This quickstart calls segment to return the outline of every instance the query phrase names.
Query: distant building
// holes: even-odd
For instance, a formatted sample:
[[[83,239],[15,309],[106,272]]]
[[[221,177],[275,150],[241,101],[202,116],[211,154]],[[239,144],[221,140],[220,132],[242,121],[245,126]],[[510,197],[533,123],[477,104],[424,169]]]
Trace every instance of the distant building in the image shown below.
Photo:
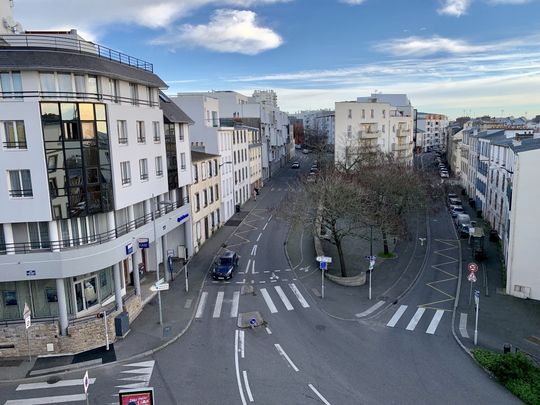
[[[446,148],[445,132],[448,125],[448,117],[441,114],[437,114],[421,112],[417,112],[416,120],[417,124],[417,128],[416,147],[423,152],[427,152],[433,149],[441,150]]]

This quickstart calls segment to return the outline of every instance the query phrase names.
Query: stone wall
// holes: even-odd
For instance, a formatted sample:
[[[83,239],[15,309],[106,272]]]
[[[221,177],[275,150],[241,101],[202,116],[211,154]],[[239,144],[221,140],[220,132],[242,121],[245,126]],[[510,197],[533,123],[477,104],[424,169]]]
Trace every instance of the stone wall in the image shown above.
[[[59,324],[57,320],[33,322],[28,330],[31,356],[50,354],[79,353],[106,345],[105,319],[91,316],[86,318],[70,320],[67,336],[60,336],[59,329]],[[0,358],[11,357],[20,357],[28,355],[28,347],[25,324],[22,322],[7,324],[1,327],[0,338]],[[129,313],[130,324],[142,311],[141,296],[132,295],[125,299],[123,310]],[[108,312],[107,321],[109,343],[114,343],[116,339],[114,319],[121,311]],[[47,344],[53,344],[52,351],[47,351]]]

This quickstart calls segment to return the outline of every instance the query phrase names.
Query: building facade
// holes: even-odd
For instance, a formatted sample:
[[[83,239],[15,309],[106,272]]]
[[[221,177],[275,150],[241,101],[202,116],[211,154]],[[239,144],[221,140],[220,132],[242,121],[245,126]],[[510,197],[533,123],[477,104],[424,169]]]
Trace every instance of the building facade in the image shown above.
[[[423,152],[427,152],[433,149],[442,150],[446,148],[446,129],[448,125],[448,117],[441,114],[437,114],[421,112],[417,112],[416,120],[418,131],[417,130],[416,146]]]

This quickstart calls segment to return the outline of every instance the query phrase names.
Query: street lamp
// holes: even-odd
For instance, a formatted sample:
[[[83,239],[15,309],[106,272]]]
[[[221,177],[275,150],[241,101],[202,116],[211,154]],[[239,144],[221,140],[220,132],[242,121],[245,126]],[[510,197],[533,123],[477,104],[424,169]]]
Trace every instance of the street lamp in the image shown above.
[[[163,205],[172,206],[172,203],[167,201],[156,202],[157,196],[156,198],[152,193],[153,211],[152,217],[153,221],[153,229],[155,245],[155,253],[156,275],[156,287],[159,283],[160,279],[159,270],[158,247],[157,235],[156,222],[156,214],[158,205]],[[158,300],[159,314],[159,322],[160,326],[163,326],[163,321],[162,306],[160,290],[157,289]]]

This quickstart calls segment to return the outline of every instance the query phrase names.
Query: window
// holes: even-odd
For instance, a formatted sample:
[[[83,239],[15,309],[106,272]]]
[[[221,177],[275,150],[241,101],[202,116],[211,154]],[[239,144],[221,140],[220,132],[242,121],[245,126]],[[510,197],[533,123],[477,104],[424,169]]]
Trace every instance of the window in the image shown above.
[[[147,90],[148,102],[150,106],[153,106],[155,102],[154,97],[154,89],[150,87],[147,87]]]
[[[162,158],[161,156],[157,156],[155,159],[156,176],[159,177],[163,175],[163,171]]]
[[[40,83],[41,91],[47,93],[52,93],[56,92],[56,88],[55,77],[54,73],[40,73],[39,75],[40,79]],[[45,96],[49,95],[50,97],[50,94],[45,94]]]
[[[215,194],[216,200],[219,200],[219,190],[218,185],[215,185]]]
[[[119,144],[128,144],[127,121],[123,120],[119,120],[118,122],[117,120],[118,132],[118,140]]]
[[[203,189],[204,203],[204,207],[207,207],[208,205],[208,196],[207,189],[205,189],[204,191]]]
[[[111,100],[116,103],[120,102],[119,101],[119,96],[120,94],[119,89],[118,80],[114,79],[109,79],[109,91],[111,96]]]
[[[349,119],[352,118],[352,109],[348,109],[348,117]]]
[[[382,117],[385,118],[386,118],[386,111],[384,110],[382,110]]]
[[[24,121],[20,120],[21,121],[6,121],[3,123],[4,131],[4,147],[10,149],[26,149],[27,147],[25,130]]]
[[[69,73],[58,73],[57,75],[58,85],[58,89],[62,96],[71,96],[73,92],[72,75]]]
[[[95,97],[99,94],[98,85],[97,76],[93,75],[88,75],[87,78],[87,93],[93,97],[91,98],[97,98]]]
[[[365,109],[362,109],[362,113],[361,116],[362,114],[362,119],[366,118],[365,117]]]
[[[140,178],[142,180],[148,180],[148,168],[147,159],[145,158],[146,159],[141,159],[139,160]]]
[[[79,96],[83,96],[86,92],[86,83],[85,76],[83,75],[75,75],[75,89]]]
[[[218,127],[219,123],[218,118],[217,111],[212,111],[212,126],[214,127]]]
[[[28,232],[30,243],[31,249],[45,249],[50,247],[49,239],[48,226],[47,222],[41,222],[37,223],[28,223]]]
[[[352,127],[353,126],[349,125],[347,127],[347,137],[349,137],[349,139],[352,135]]]
[[[5,98],[22,98],[22,83],[21,79],[20,72],[0,72],[0,97]]]
[[[193,183],[197,183],[198,181],[198,167],[195,163],[193,166],[192,164],[193,170]]]
[[[161,137],[160,136],[160,122],[158,121],[153,121],[153,138],[154,142],[160,142]]]
[[[185,153],[181,153],[180,156],[180,169],[182,170],[186,170],[186,157]]]
[[[121,169],[121,177],[122,185],[130,185],[131,183],[130,163],[129,161],[125,161],[120,163]]]
[[[370,118],[374,118],[374,111],[372,108],[370,111]]]
[[[196,212],[200,211],[200,198],[199,193],[196,193],[195,196],[196,208]]]
[[[8,172],[10,184],[10,189],[9,191],[10,197],[32,197],[33,195],[31,180],[30,170],[12,170]]]
[[[179,139],[180,141],[184,141],[184,126],[185,125],[181,124],[179,126]]]
[[[144,121],[136,121],[137,138],[137,142],[140,143],[144,143],[146,142],[145,129],[145,125]]]
[[[385,133],[385,126],[383,123],[382,128],[382,132]]]
[[[129,83],[130,91],[130,98],[131,96],[132,105],[137,105],[139,104],[138,85],[134,83]]]

